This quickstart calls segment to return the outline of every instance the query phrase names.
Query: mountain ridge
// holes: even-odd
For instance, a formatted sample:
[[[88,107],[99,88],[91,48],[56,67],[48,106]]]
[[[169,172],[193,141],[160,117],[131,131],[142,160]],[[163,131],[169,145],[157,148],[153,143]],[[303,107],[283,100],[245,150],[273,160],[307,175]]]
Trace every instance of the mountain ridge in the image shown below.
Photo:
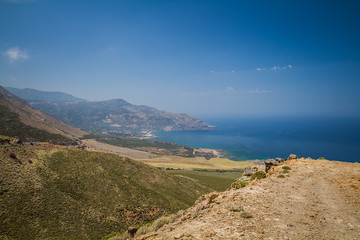
[[[15,133],[18,137],[22,136],[23,140],[27,140],[34,139],[32,141],[47,140],[47,137],[59,139],[72,139],[82,137],[88,133],[85,132],[65,124],[30,106],[22,99],[12,94],[4,88],[0,86],[0,93],[1,117],[2,125],[0,134],[7,135],[13,137]],[[41,138],[36,139],[35,135]],[[55,137],[57,136],[63,136],[61,137]]]
[[[102,101],[56,101],[56,99],[51,98],[51,94],[44,94],[41,96],[47,96],[49,101],[43,98],[40,100],[36,100],[36,96],[22,94],[20,89],[8,88],[14,93],[24,97],[24,100],[28,102],[31,106],[40,110],[65,123],[92,133],[101,134],[117,135],[121,136],[124,134],[135,135],[145,131],[175,131],[198,130],[214,130],[213,126],[210,125],[201,120],[182,113],[183,114],[172,113],[144,105],[134,105],[123,99],[114,99]]]

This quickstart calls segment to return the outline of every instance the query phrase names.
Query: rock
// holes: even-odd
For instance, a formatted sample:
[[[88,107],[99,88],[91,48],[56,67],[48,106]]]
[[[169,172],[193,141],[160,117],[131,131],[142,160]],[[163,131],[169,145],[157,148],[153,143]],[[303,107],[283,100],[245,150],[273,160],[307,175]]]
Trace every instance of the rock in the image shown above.
[[[265,172],[268,172],[271,168],[271,167],[280,165],[283,161],[281,158],[276,158],[278,159],[269,159],[265,160]]]
[[[293,154],[290,154],[288,158],[287,159],[287,160],[291,160],[298,159],[297,155]]]
[[[205,237],[208,238],[212,237],[217,234],[213,231],[208,231],[210,232],[205,233]]]
[[[249,181],[252,179],[246,176],[244,176],[240,178],[235,182],[244,181]]]
[[[277,160],[279,162],[283,162],[285,161],[281,158],[275,158],[275,160]]]
[[[181,233],[178,234],[174,236],[175,239],[179,239],[183,237],[185,235]]]
[[[244,172],[243,176],[250,176],[254,174],[254,173],[258,171],[258,168],[256,167],[246,167]]]
[[[129,227],[127,231],[128,231],[129,235],[132,237],[134,237],[135,234],[138,230],[138,228],[134,227]]]

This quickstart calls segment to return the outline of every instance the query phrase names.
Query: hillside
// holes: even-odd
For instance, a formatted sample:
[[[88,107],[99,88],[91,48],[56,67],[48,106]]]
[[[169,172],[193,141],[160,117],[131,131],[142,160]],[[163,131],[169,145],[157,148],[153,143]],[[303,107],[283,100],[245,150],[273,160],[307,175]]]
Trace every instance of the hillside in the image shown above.
[[[164,214],[172,213],[190,206],[202,194],[210,190],[186,178],[168,175],[163,171],[132,160],[111,154],[72,149],[47,144],[23,145],[0,145],[0,239],[58,239],[98,239],[113,232],[121,232],[132,226],[148,222]]]
[[[138,236],[137,239],[263,239],[360,239],[360,164],[322,160],[304,159],[286,161],[283,165],[274,167],[266,179],[252,181],[249,185],[243,188],[230,190],[223,192],[215,192],[205,195],[198,199],[195,205],[172,219],[171,223],[165,225],[157,231]],[[114,237],[110,240],[123,239],[120,237]]]
[[[9,92],[0,86],[0,120],[2,124],[0,126],[0,135],[15,136],[24,141],[45,141],[59,144],[60,143],[65,144],[74,143],[73,137],[83,137],[86,133],[63,123],[35,109],[28,105],[22,100]]]
[[[51,96],[48,92],[42,92],[41,97],[37,97],[39,91],[33,91],[10,88],[7,88],[14,93],[23,98],[32,106],[52,116],[61,121],[70,125],[93,133],[102,134],[108,134],[122,136],[138,134],[144,131],[161,131],[206,130],[213,129],[213,127],[199,119],[194,118],[184,114],[176,114],[158,110],[158,109],[142,105],[133,105],[122,99],[116,99],[104,101],[95,101],[91,102],[87,101],[58,101]]]
[[[70,102],[85,102],[86,100],[75,97],[69,94],[64,93],[60,92],[42,91],[41,91],[34,89],[27,88],[23,89],[14,88],[10,87],[6,87],[6,90],[19,97],[22,99],[26,99],[28,101],[43,101],[55,103]]]

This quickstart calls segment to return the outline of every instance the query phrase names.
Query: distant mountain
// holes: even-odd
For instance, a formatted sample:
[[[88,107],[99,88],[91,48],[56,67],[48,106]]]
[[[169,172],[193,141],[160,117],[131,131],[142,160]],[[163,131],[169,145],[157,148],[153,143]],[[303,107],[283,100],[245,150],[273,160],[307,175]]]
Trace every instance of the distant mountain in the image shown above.
[[[86,100],[78,98],[68,94],[60,92],[42,91],[41,91],[34,89],[27,88],[23,89],[14,88],[10,87],[6,87],[6,91],[7,90],[13,94],[29,102],[30,101],[38,101],[36,102],[42,101],[55,103],[74,102],[85,102]]]
[[[32,106],[68,124],[81,129],[95,133],[116,135],[121,134],[131,134],[138,133],[142,131],[173,131],[196,130],[210,130],[214,128],[200,119],[193,118],[185,114],[176,114],[163,111],[150,107],[142,105],[133,105],[122,99],[118,99],[103,101],[81,101],[74,97],[77,101],[55,101],[49,92],[35,91],[27,91],[27,94],[20,95]],[[8,89],[15,94],[21,92],[21,90]],[[41,92],[41,100],[35,100],[39,97],[36,96],[37,92]],[[45,96],[49,97],[48,101]]]
[[[74,142],[73,137],[83,137],[86,133],[63,123],[35,109],[30,106],[23,100],[7,91],[7,90],[0,86],[0,135],[4,135],[13,137],[17,137],[24,141],[43,141],[60,144],[58,143],[68,144]]]

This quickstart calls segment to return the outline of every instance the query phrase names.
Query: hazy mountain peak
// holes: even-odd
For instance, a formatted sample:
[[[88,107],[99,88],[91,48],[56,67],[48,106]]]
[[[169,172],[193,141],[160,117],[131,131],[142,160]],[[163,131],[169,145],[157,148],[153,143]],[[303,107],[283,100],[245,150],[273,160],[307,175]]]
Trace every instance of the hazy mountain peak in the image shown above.
[[[85,102],[86,100],[78,98],[66,93],[55,91],[42,91],[34,89],[28,88],[20,89],[18,88],[6,87],[7,90],[13,94],[29,102],[34,101],[42,101],[58,103],[67,102]]]
[[[102,101],[87,101],[77,98],[65,93],[53,92],[47,92],[30,89],[31,90],[8,88],[20,97],[22,97],[34,107],[72,126],[96,133],[104,133],[113,135],[125,133],[130,134],[138,133],[142,131],[172,131],[195,130],[208,130],[213,128],[209,124],[185,114],[177,114],[159,110],[155,108],[143,105],[134,105],[122,99],[114,99]]]

